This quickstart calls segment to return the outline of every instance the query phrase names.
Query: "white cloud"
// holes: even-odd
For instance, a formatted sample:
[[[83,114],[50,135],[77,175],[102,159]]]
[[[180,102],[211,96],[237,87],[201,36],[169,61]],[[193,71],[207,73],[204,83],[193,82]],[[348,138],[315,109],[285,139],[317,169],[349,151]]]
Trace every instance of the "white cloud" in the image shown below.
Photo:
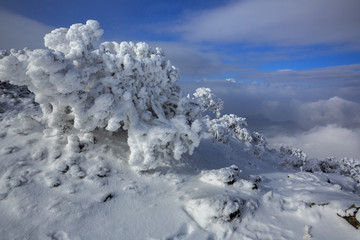
[[[221,61],[222,59],[218,54],[202,47],[198,45],[192,44],[186,44],[178,42],[154,42],[150,44],[162,48],[166,55],[168,59],[170,59],[173,65],[180,69],[181,75],[185,77],[197,77],[200,79],[204,77],[214,75],[218,75],[225,72],[230,70],[230,67],[222,65]]]
[[[333,97],[327,100],[320,100],[315,102],[305,103],[301,104],[297,112],[297,118],[299,119],[299,123],[305,126],[309,126],[331,124],[337,124],[341,126],[350,126],[354,124],[360,123],[360,104],[353,102],[337,97]]]
[[[288,99],[288,101],[281,101],[267,100],[263,102],[261,109],[264,116],[271,120],[277,121],[286,120],[290,120],[296,123],[304,129],[309,129],[318,126],[324,126],[330,124],[335,124],[339,126],[351,128],[360,124],[360,104],[355,102],[349,101],[336,96],[325,100],[319,100],[312,102],[302,102],[298,100]]]
[[[225,80],[232,83],[236,83],[236,80],[233,78],[228,78]]]
[[[267,139],[272,147],[278,147],[282,144],[302,149],[310,158],[315,158],[322,159],[333,156],[339,159],[345,157],[349,157],[360,158],[360,129],[352,130],[345,128],[340,127],[336,125],[328,125],[326,126],[316,127],[308,131],[294,135],[288,136],[276,136],[272,138]]]
[[[358,48],[360,47],[360,31],[358,31],[358,27],[360,20],[359,8],[360,4],[359,0],[303,0],[299,1],[279,0],[247,0],[243,1],[232,1],[226,6],[210,10],[194,13],[188,16],[188,21],[175,29],[187,39],[193,41],[235,42],[276,44],[281,46],[319,44],[327,43],[334,44],[343,43],[353,45]]]
[[[33,48],[44,48],[44,42],[43,38],[45,34],[50,32],[53,28],[51,27],[31,19],[15,14],[11,13],[0,8],[0,30],[1,34],[0,41],[0,49],[8,50],[12,48],[18,49],[22,49],[26,47]]]

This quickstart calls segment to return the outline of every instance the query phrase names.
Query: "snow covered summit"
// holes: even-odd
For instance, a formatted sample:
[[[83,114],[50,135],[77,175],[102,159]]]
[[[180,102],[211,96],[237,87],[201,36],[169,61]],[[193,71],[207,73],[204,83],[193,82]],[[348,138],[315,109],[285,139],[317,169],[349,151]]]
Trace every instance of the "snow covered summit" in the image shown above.
[[[177,82],[179,73],[159,48],[153,49],[145,43],[104,42],[95,50],[93,42],[99,39],[103,32],[96,21],[90,20],[85,24],[75,24],[68,28],[55,29],[44,37],[46,49],[1,51],[0,59],[0,239],[313,239],[360,239],[359,189],[360,161],[355,159],[325,160],[308,159],[301,150],[283,147],[278,151],[267,148],[266,141],[260,133],[248,131],[246,119],[231,114],[221,116],[222,102],[207,88],[196,89],[193,96],[183,96]],[[213,120],[206,115],[208,110],[217,114]]]

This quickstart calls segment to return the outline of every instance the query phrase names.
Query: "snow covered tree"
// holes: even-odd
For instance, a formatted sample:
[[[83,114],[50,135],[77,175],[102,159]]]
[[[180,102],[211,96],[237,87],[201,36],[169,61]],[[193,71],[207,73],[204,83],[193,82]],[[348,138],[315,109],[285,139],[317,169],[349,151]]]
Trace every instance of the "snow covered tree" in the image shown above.
[[[83,24],[75,24],[68,28],[58,28],[45,36],[45,46],[49,49],[39,49],[33,50],[27,49],[0,53],[0,81],[9,81],[14,85],[26,85],[35,95],[35,101],[40,104],[43,114],[43,120],[48,127],[47,136],[79,132],[90,132],[96,129],[102,129],[113,132],[125,129],[128,133],[128,143],[131,151],[129,163],[141,169],[151,169],[168,163],[170,159],[179,159],[186,152],[191,153],[200,143],[202,128],[200,118],[204,110],[209,109],[218,112],[221,104],[215,103],[209,90],[205,92],[210,98],[197,94],[194,98],[184,97],[176,83],[179,76],[178,70],[165,57],[160,48],[153,49],[145,43],[118,42],[105,42],[100,44],[98,48],[94,49],[94,41],[99,40],[103,32],[97,21],[90,20]]]
[[[288,146],[281,146],[279,150],[281,155],[283,158],[285,164],[291,166],[295,168],[299,168],[303,166],[306,162],[307,158],[307,156],[301,149],[293,148],[292,148]]]

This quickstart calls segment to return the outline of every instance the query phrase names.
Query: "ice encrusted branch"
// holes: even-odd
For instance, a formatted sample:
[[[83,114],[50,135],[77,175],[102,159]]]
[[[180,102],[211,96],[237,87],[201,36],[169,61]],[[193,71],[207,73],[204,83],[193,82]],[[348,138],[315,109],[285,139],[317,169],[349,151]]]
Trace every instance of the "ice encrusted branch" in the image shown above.
[[[198,98],[193,99],[182,96],[180,89],[176,83],[179,76],[178,70],[165,57],[161,49],[150,48],[146,43],[110,42],[101,43],[96,50],[93,46],[93,42],[99,39],[103,32],[97,21],[90,20],[83,24],[75,24],[68,28],[58,28],[45,36],[45,46],[49,49],[38,49],[34,50],[26,49],[20,51],[0,52],[0,81],[9,81],[14,85],[26,85],[35,95],[35,101],[40,104],[43,114],[43,119],[48,127],[47,135],[65,134],[73,131],[90,132],[96,129],[104,129],[108,131],[115,132],[121,129],[128,131],[128,143],[131,151],[129,163],[141,169],[150,169],[166,163],[170,159],[179,159],[183,153],[191,153],[199,144],[201,137],[202,127],[199,119],[202,115],[203,110],[212,106],[204,106]]]
[[[238,116],[234,114],[230,114],[228,115],[224,115],[219,118],[216,118],[208,121],[208,126],[209,130],[213,137],[216,141],[224,143],[228,143],[232,139],[237,141],[250,147],[253,151],[254,155],[259,156],[266,150],[266,141],[262,135],[257,132],[250,133],[247,128],[247,124],[246,119]]]
[[[211,92],[211,89],[207,88],[198,88],[194,94],[195,98],[197,98],[201,99],[204,110],[206,110],[211,111],[215,113],[217,118],[221,117],[220,116],[220,111],[222,110],[223,106],[223,101],[215,96],[216,95]]]

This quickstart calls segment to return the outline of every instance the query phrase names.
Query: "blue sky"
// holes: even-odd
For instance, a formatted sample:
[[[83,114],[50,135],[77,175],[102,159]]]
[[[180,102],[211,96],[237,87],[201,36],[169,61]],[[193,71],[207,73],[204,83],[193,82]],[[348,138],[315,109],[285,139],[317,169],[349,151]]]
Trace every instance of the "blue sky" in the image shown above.
[[[343,65],[360,64],[360,9],[360,2],[356,0],[244,0],[240,1],[230,0],[184,0],[180,1],[162,0],[147,1],[143,0],[98,1],[10,0],[1,0],[0,5],[2,11],[1,32],[8,32],[8,36],[25,28],[43,29],[38,34],[37,43],[26,37],[20,38],[16,33],[14,39],[7,40],[2,33],[0,48],[42,47],[42,34],[50,29],[60,27],[69,27],[72,23],[84,22],[88,19],[98,20],[105,32],[101,40],[122,41],[145,41],[154,46],[162,47],[174,64],[180,68],[183,80],[217,79],[232,77],[238,80],[268,80],[263,76],[268,72],[286,69],[301,71]],[[17,16],[32,20],[40,25],[12,27],[7,23],[16,21]],[[355,65],[353,71],[360,68]],[[34,30],[32,35],[38,32]]]

